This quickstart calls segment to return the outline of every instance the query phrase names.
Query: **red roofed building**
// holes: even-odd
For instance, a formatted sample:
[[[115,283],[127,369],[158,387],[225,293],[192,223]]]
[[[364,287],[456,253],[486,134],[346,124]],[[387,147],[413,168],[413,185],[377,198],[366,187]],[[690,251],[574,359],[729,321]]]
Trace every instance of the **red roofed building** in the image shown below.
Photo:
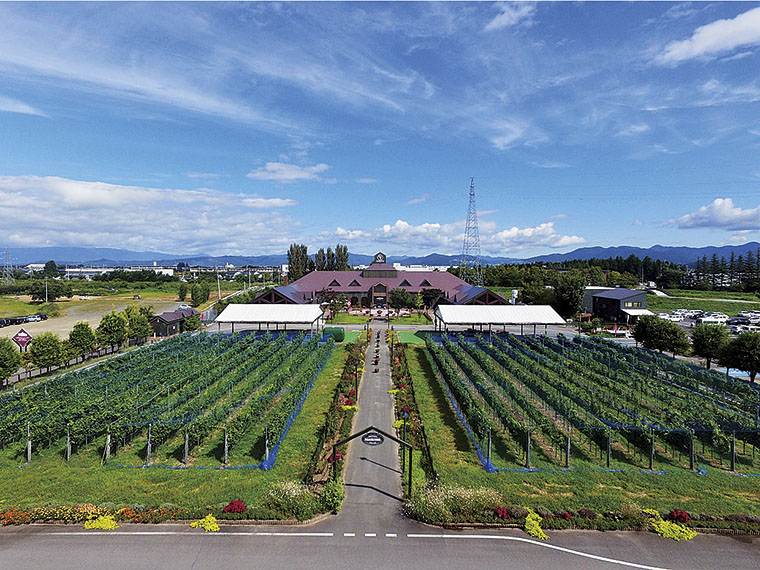
[[[386,256],[382,253],[377,253],[372,264],[365,269],[352,271],[314,271],[304,276],[291,284],[275,288],[258,296],[253,303],[264,303],[299,304],[319,302],[320,293],[328,291],[337,295],[342,294],[350,301],[352,307],[381,307],[386,306],[389,292],[397,287],[415,295],[425,289],[439,289],[445,293],[439,304],[503,305],[507,303],[503,298],[487,289],[471,285],[451,273],[442,271],[409,271],[399,270],[386,263]]]

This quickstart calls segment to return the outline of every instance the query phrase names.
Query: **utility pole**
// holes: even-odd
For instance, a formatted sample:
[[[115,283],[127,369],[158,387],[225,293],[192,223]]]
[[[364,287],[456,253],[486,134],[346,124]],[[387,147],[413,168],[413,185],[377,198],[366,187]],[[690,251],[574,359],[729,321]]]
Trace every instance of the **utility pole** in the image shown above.
[[[219,277],[218,268],[215,267],[216,271],[217,282],[218,290],[218,301],[221,300],[221,296],[220,281]]]
[[[48,303],[48,278],[46,275],[45,280],[45,303]]]

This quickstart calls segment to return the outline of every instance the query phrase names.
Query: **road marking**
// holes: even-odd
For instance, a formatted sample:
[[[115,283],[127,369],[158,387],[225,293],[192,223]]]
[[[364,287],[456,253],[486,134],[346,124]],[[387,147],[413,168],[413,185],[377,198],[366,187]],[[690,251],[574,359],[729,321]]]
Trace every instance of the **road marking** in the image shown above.
[[[372,532],[365,532],[364,535],[366,537],[376,537],[376,533]]]
[[[388,538],[397,538],[397,534],[395,533],[385,533],[385,537]]]
[[[343,535],[345,537],[355,537],[355,533],[351,532],[344,532]]]
[[[657,567],[628,562],[596,555],[582,552],[559,546],[553,545],[524,538],[516,537],[493,535],[464,535],[442,534],[415,534],[411,533],[406,535],[409,538],[477,539],[514,541],[527,543],[546,548],[560,551],[600,561],[646,570],[667,570],[661,567]]]
[[[51,536],[119,536],[128,535],[132,536],[136,535],[141,536],[196,536],[200,534],[192,531],[129,531],[111,532],[73,531],[67,531],[65,532],[45,532],[39,534]],[[331,532],[250,532],[243,531],[239,532],[219,532],[203,533],[204,536],[262,536],[285,537],[332,537],[335,535]]]

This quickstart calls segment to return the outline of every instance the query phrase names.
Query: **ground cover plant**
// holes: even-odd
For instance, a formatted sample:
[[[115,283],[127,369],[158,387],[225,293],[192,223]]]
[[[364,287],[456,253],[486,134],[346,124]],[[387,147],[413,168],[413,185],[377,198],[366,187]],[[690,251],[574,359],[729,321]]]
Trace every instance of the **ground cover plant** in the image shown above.
[[[606,468],[607,430],[571,430],[571,469],[565,470],[563,448],[567,443],[567,429],[561,429],[564,442],[552,439],[555,428],[565,427],[574,412],[582,413],[567,393],[553,405],[548,385],[542,395],[525,384],[529,372],[536,388],[540,388],[538,371],[551,369],[550,353],[562,354],[562,348],[548,348],[538,339],[534,347],[525,339],[514,339],[519,345],[508,344],[516,354],[534,353],[525,369],[503,370],[499,377],[508,379],[527,399],[506,396],[506,389],[491,381],[472,353],[478,345],[451,347],[457,357],[453,359],[444,343],[437,347],[441,363],[449,362],[459,378],[462,395],[471,401],[458,405],[461,415],[467,415],[470,431],[482,437],[472,437],[450,402],[456,386],[449,387],[429,348],[407,346],[407,354],[421,420],[429,436],[430,453],[439,485],[471,489],[483,488],[498,491],[507,503],[473,512],[448,515],[438,510],[417,517],[432,521],[442,516],[447,521],[509,522],[497,515],[496,507],[522,505],[546,514],[548,528],[610,528],[645,527],[640,508],[655,508],[661,511],[682,510],[692,514],[689,526],[725,526],[733,528],[753,528],[751,520],[760,521],[759,492],[755,478],[730,475],[725,454],[721,467],[718,443],[707,437],[703,453],[700,439],[697,449],[699,472],[689,472],[688,455],[678,443],[661,434],[655,440],[654,470],[647,469],[649,447],[636,451],[636,444],[619,433],[611,439],[611,469]],[[653,402],[665,403],[669,395],[695,387],[688,383],[692,371],[701,381],[700,371],[668,360],[673,367],[670,378],[648,383],[639,377],[643,392],[629,393],[630,401],[644,402],[641,408],[653,413],[658,406],[645,407]],[[718,404],[728,409],[709,412],[710,420],[725,427],[737,417],[738,396],[725,407],[719,385],[704,385],[702,397],[691,393],[692,407],[705,411]],[[525,470],[525,421],[513,426],[509,418],[499,415],[500,404],[491,409],[487,399],[504,404],[502,410],[531,417],[528,403],[543,414],[544,420],[536,423],[532,435],[531,471]],[[623,370],[630,365],[632,353],[620,358],[618,376],[588,400],[626,402],[623,392],[616,392],[614,384],[622,384]],[[509,470],[488,473],[476,452],[476,442],[485,456],[489,423],[492,431],[492,463]],[[757,472],[757,456],[752,461],[752,445],[736,445],[741,472]],[[603,380],[587,355],[585,382]],[[636,517],[620,514],[629,503],[636,503]],[[576,516],[582,508],[600,515],[591,519]],[[468,367],[482,376],[471,381],[462,371]],[[596,356],[609,374],[604,349]],[[573,363],[568,355],[559,359],[566,368]],[[683,409],[672,405],[685,421],[690,421]],[[415,489],[415,495],[426,492],[432,483]],[[484,350],[494,366],[503,364]],[[754,425],[753,417],[738,420]],[[440,501],[427,501],[426,505],[441,505]],[[710,376],[717,383],[718,373]]]
[[[18,443],[8,417],[9,435],[0,454],[0,471],[8,483],[0,492],[3,508],[28,509],[47,504],[71,505],[86,502],[98,505],[108,504],[131,509],[137,514],[158,512],[160,504],[181,505],[182,518],[203,517],[209,509],[219,518],[227,516],[241,517],[241,513],[222,513],[232,499],[242,499],[247,508],[243,517],[264,519],[294,517],[297,513],[277,510],[263,500],[270,489],[286,481],[300,482],[306,478],[308,461],[317,443],[319,429],[335,389],[337,371],[343,368],[346,352],[341,346],[329,354],[330,345],[292,335],[267,341],[254,335],[232,338],[207,339],[185,335],[164,346],[165,352],[143,349],[114,359],[90,378],[94,386],[109,386],[109,407],[105,407],[105,389],[101,397],[91,397],[88,405],[105,414],[112,413],[122,395],[132,404],[124,413],[130,417],[147,417],[147,408],[159,413],[151,429],[151,468],[134,469],[114,467],[118,464],[141,466],[146,464],[148,426],[112,422],[111,466],[102,466],[107,434],[71,413],[72,423],[56,419],[57,407],[46,408],[33,435],[34,449],[31,463],[25,465],[24,442]],[[28,401],[43,402],[58,395],[75,411],[78,400],[92,394],[83,373],[74,378],[19,391],[15,403],[16,409]],[[276,462],[270,470],[220,469],[224,455],[223,430],[228,428],[229,463],[258,463],[265,458],[267,434],[271,453],[294,409],[301,403],[307,381],[318,371],[321,357],[327,359],[286,438],[280,442]],[[190,437],[189,466],[208,466],[216,469],[163,469],[158,466],[184,467],[184,422],[172,427],[171,422],[180,417],[189,419],[188,428],[207,416],[195,411],[206,402],[214,402],[205,411],[226,409],[230,410],[198,444]],[[188,367],[183,369],[182,360],[193,362],[205,373],[196,378],[190,373],[165,393],[166,381],[155,381],[142,367],[160,377],[173,370],[175,382]],[[265,375],[262,363],[250,371],[253,362],[273,362],[278,352],[284,353],[278,365]],[[254,421],[254,413],[237,420],[257,402],[268,402],[259,408],[261,421]],[[140,374],[124,381],[126,388],[116,387],[116,380],[129,371]],[[193,361],[189,353],[204,346],[203,361]],[[70,461],[66,461],[68,428],[71,445]],[[173,365],[160,364],[160,354],[165,354]],[[240,397],[244,385],[252,397]],[[246,355],[245,362],[234,359],[238,353]],[[0,405],[14,407],[0,398]],[[22,422],[22,441],[25,437],[25,426]],[[29,389],[37,398],[24,394]]]

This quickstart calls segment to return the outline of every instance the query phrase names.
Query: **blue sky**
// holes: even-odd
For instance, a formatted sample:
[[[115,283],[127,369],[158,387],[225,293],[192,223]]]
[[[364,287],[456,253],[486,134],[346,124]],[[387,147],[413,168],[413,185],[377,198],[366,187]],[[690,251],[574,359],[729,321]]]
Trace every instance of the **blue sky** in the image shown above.
[[[470,176],[475,178],[483,254],[522,257],[595,245],[719,245],[760,239],[760,3],[465,2],[461,3],[2,3],[0,12],[0,246],[88,245],[168,252],[253,255],[285,252],[291,242],[307,243],[311,251],[340,242],[356,253],[383,251],[390,255],[461,252]]]

